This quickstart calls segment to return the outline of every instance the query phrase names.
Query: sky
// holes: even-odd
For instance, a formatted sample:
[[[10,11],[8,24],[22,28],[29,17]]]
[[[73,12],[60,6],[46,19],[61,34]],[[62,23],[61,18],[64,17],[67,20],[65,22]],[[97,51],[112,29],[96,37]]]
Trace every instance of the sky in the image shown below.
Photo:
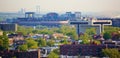
[[[40,12],[62,12],[71,11],[76,12],[74,11],[89,12],[96,12],[107,11],[116,12],[120,11],[120,0],[0,0],[0,12],[15,12],[19,11],[22,7],[23,8],[27,11],[36,11],[36,6],[40,6]]]

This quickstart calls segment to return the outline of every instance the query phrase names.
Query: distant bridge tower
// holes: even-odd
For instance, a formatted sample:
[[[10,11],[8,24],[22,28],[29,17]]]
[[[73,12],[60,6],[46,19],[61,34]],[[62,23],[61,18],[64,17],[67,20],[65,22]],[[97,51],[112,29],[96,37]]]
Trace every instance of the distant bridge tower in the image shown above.
[[[40,5],[36,6],[36,13],[39,14],[40,14],[40,6],[38,6]]]

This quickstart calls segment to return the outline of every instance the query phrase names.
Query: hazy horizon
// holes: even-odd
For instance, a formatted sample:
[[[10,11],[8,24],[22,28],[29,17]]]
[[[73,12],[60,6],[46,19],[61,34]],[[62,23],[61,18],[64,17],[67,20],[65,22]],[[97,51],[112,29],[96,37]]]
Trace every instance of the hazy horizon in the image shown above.
[[[39,6],[40,6],[40,12],[64,12],[69,11],[76,12],[74,11],[87,12],[119,12],[120,8],[119,5],[120,7],[120,0],[70,0],[72,1],[68,0],[0,0],[0,12],[16,12],[21,10],[19,9],[23,9],[22,8],[26,10],[27,11],[34,11],[34,12],[36,11],[36,7]]]

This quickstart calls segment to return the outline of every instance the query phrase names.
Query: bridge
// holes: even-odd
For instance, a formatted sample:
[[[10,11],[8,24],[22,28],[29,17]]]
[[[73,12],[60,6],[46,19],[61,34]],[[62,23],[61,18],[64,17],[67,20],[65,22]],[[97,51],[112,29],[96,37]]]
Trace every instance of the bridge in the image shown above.
[[[77,32],[78,36],[81,32],[84,33],[87,28],[89,28],[93,27],[97,29],[97,34],[102,34],[100,33],[104,32],[104,25],[112,25],[112,21],[110,20],[91,20],[89,21],[70,21],[70,24],[75,25],[76,25]]]

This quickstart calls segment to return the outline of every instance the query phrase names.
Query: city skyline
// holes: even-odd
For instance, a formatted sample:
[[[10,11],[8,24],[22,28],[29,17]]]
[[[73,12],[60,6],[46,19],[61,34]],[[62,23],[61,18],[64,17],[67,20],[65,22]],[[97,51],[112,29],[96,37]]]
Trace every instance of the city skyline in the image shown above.
[[[0,12],[16,12],[23,8],[24,9],[27,11],[36,11],[36,7],[39,6],[40,6],[40,12],[60,12],[73,11],[88,12],[104,12],[102,11],[107,12],[119,12],[120,8],[119,9],[120,3],[119,5],[120,0],[70,0],[72,1],[66,0],[0,0],[1,1],[0,4]]]

